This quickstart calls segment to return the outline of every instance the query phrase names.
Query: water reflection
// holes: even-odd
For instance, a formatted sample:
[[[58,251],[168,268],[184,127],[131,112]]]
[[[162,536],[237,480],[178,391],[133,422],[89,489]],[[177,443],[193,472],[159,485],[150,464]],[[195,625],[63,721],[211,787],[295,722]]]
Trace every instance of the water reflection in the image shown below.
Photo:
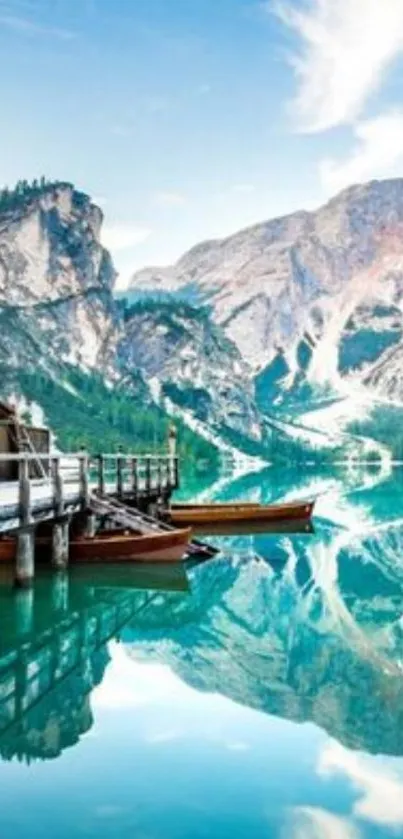
[[[313,722],[349,748],[394,755],[403,755],[403,709],[401,703],[402,657],[402,581],[368,564],[355,568],[353,577],[334,579],[325,564],[330,549],[319,542],[311,554],[305,546],[299,546],[297,559],[295,544],[282,546],[289,555],[289,564],[275,570],[263,561],[214,562],[209,568],[197,569],[192,574],[192,598],[179,604],[164,603],[159,610],[147,610],[141,620],[123,630],[122,637],[130,655],[137,661],[156,661],[167,664],[188,684],[200,690],[220,693],[251,708],[298,722]],[[342,563],[356,561],[343,546]]]
[[[2,612],[2,630],[0,638],[0,755],[7,760],[15,757],[28,761],[37,758],[45,759],[58,757],[64,749],[77,743],[81,735],[89,731],[93,723],[90,701],[90,693],[102,681],[109,659],[107,644],[110,639],[118,637],[123,626],[143,609],[157,599],[155,589],[187,591],[187,578],[180,565],[152,570],[100,569],[96,572],[79,569],[70,576],[41,576],[33,590],[19,592],[11,597],[8,579],[0,590],[0,605]]]
[[[403,707],[401,701],[403,642],[401,474],[340,475],[325,472],[318,476],[284,476],[275,485],[252,485],[250,477],[242,494],[310,494],[314,485],[322,487],[315,533],[224,536],[220,541],[225,553],[211,562],[184,570],[178,567],[78,571],[66,577],[41,577],[32,591],[11,596],[7,586],[0,584],[0,747],[2,783],[14,792],[11,775],[4,774],[8,761],[31,763],[39,760],[62,766],[63,756],[78,755],[77,770],[92,773],[92,799],[100,798],[83,833],[110,836],[111,819],[115,819],[117,836],[142,835],[175,838],[187,835],[262,836],[343,839],[396,835],[403,827]],[[99,775],[111,760],[122,769],[110,800],[106,794],[110,781]],[[66,820],[66,836],[79,829],[72,816]],[[132,786],[133,764],[140,762],[144,770]],[[25,823],[17,837],[31,835]],[[99,736],[89,750],[88,737]],[[181,789],[187,789],[185,811]]]

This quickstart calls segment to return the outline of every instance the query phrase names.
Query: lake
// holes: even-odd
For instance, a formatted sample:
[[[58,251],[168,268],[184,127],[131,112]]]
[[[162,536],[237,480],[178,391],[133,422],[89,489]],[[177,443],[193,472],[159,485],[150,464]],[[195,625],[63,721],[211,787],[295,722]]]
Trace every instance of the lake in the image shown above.
[[[4,579],[0,587],[0,839],[70,839],[76,837],[131,839],[371,839],[403,835],[403,470],[344,468],[311,471],[302,465],[298,470],[274,470],[221,481],[205,495],[266,501],[300,497],[318,498],[314,533],[227,536],[216,540],[223,552],[210,562],[184,569],[77,569],[69,577],[40,574],[32,591],[13,593]]]

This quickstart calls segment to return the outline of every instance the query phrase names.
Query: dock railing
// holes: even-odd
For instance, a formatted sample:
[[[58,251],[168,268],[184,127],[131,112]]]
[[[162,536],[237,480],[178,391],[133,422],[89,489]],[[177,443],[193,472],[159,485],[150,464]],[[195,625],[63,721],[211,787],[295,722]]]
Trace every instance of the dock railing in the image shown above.
[[[75,453],[38,453],[0,454],[0,462],[18,463],[18,481],[0,481],[0,530],[10,529],[10,521],[17,519],[12,528],[31,525],[36,513],[52,512],[55,517],[60,516],[70,508],[87,509],[91,493],[107,495],[121,499],[130,498],[134,503],[148,497],[153,498],[171,494],[179,485],[179,458],[169,456],[128,454],[123,452],[92,455],[83,450]],[[42,464],[46,473],[45,477],[33,477],[36,471],[30,467],[38,462]],[[1,528],[1,521],[7,526]]]
[[[168,506],[170,496],[179,485],[179,466],[177,457],[118,453],[92,455],[82,449],[77,453],[24,453],[0,454],[0,463],[18,465],[18,480],[8,480],[0,482],[0,534],[15,536],[15,549],[8,543],[2,544],[3,554],[8,555],[7,551],[15,551],[15,585],[24,589],[31,585],[34,575],[34,564],[37,526],[44,521],[51,524],[51,564],[55,570],[65,571],[69,557],[69,528],[73,516],[86,537],[94,536],[96,529],[96,514],[94,510],[101,496],[107,507],[118,501],[139,509],[139,516]]]

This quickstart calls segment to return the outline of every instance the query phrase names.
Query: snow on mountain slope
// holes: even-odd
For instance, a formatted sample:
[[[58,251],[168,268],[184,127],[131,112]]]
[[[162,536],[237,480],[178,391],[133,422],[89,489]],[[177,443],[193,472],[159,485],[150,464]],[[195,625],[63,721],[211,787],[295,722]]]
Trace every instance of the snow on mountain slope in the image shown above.
[[[379,363],[384,360],[388,369],[386,354],[401,344],[403,332],[403,180],[398,179],[351,187],[314,213],[301,212],[254,226],[226,239],[203,243],[185,254],[174,267],[166,269],[146,269],[133,277],[132,289],[182,290],[185,297],[189,289],[198,289],[200,299],[212,306],[215,320],[223,326],[255,373],[263,371],[281,357],[284,363],[283,390],[291,390],[301,372],[312,386],[339,389],[343,380],[362,380],[382,396],[401,391],[401,387]]]
[[[227,338],[223,330],[212,322],[208,312],[201,308],[197,309],[181,301],[171,300],[167,301],[139,301],[124,308],[122,336],[119,345],[119,355],[125,368],[137,367],[155,391],[156,385],[160,399],[167,399],[191,421],[205,425],[207,431],[215,438],[222,437],[220,448],[230,450],[234,449],[234,441],[230,438],[230,445],[226,447],[224,440],[233,433],[241,434],[258,444],[264,444],[262,421],[256,406],[254,389],[249,370],[236,346]]]

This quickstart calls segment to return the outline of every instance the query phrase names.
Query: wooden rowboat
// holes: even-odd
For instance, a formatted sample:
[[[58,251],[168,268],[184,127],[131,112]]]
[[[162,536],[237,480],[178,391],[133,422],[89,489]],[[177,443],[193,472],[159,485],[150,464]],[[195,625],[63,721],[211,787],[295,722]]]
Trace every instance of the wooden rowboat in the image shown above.
[[[262,508],[261,504],[254,502],[243,502],[222,502],[202,503],[198,504],[193,502],[181,503],[177,502],[172,504],[170,509],[177,511],[192,509],[193,510],[223,510],[241,507],[247,509]]]
[[[124,562],[177,562],[184,558],[192,533],[191,528],[186,528],[145,534],[116,531],[105,531],[90,538],[82,537],[70,540],[70,562],[75,563],[102,563],[106,564]],[[14,538],[2,538],[0,542],[0,562],[12,562],[15,558],[16,543]],[[39,558],[46,558],[49,551],[50,543],[49,538],[38,538],[36,542],[36,550]]]
[[[311,520],[315,502],[308,502],[292,502],[281,504],[266,505],[252,504],[221,504],[173,506],[170,512],[170,519],[174,525],[210,525],[219,523],[240,522],[267,522],[272,524],[298,520],[300,522]]]

